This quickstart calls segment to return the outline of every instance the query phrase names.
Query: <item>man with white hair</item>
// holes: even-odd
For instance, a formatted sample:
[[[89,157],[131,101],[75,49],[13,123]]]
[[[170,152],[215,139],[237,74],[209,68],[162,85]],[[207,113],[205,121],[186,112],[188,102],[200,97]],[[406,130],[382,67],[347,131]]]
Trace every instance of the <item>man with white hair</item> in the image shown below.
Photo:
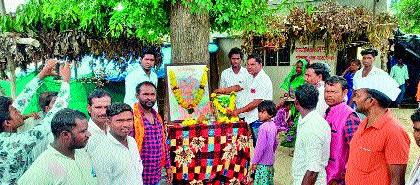
[[[358,129],[355,133],[350,144],[349,157],[347,164],[347,169],[345,179],[345,183],[351,185],[356,184],[385,185],[389,184],[396,185],[404,184],[404,180],[409,153],[410,141],[408,135],[397,119],[392,115],[391,111],[388,107],[397,97],[400,91],[395,81],[390,77],[386,75],[372,75],[364,78],[357,87],[353,100],[357,107],[357,111],[365,114],[366,118],[360,124]]]

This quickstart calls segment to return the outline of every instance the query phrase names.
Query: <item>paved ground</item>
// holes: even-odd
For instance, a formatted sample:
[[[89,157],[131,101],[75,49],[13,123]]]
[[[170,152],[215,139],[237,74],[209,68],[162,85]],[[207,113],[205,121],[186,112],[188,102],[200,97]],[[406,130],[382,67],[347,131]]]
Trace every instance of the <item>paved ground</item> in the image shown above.
[[[291,153],[291,149],[283,147],[279,147],[276,153],[275,174],[275,185],[288,185],[292,184],[291,170],[292,158],[288,155]],[[412,133],[413,133],[412,128],[412,124],[409,116],[413,113],[414,109],[392,109],[393,113],[404,126],[409,135],[411,140],[410,151],[410,158],[406,175],[407,177],[412,168],[412,166],[415,160],[420,154],[420,150],[414,141]]]

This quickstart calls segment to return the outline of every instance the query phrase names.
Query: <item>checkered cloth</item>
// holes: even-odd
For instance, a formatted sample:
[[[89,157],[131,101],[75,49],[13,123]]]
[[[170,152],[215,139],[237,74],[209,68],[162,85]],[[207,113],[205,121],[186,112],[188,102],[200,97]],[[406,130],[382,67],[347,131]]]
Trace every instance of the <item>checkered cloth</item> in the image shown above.
[[[174,175],[174,184],[200,184],[201,181],[204,184],[241,184],[246,180],[250,158],[250,134],[247,123],[243,122],[227,124],[196,125],[185,127],[178,124],[168,126],[168,130],[170,145],[170,151],[172,168]]]

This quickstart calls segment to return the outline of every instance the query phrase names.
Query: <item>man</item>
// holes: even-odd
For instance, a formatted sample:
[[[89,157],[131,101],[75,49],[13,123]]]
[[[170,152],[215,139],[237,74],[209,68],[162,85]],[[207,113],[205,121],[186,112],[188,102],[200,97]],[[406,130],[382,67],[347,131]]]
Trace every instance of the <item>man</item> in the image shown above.
[[[88,130],[91,134],[88,144],[86,148],[87,152],[92,155],[94,151],[99,144],[99,143],[103,142],[106,137],[108,130],[107,123],[108,119],[106,114],[106,110],[109,105],[111,105],[111,95],[107,91],[100,89],[96,89],[90,93],[87,100],[88,101],[88,105],[87,109],[90,115],[89,124]]]
[[[70,66],[68,63],[60,68],[60,74],[63,79],[61,86],[60,92],[52,109],[49,111],[40,124],[27,131],[17,133],[17,128],[23,124],[23,117],[21,113],[26,107],[45,77],[50,76],[54,74],[57,61],[53,60],[48,60],[45,66],[36,77],[27,84],[20,95],[13,102],[9,97],[0,96],[0,155],[2,156],[0,162],[0,182],[6,184],[16,184],[17,179],[24,173],[34,160],[32,152],[37,143],[45,139],[50,132],[50,123],[53,116],[60,110],[67,107],[70,95],[70,87],[69,83],[70,79]]]
[[[420,109],[418,109],[411,115],[411,119],[413,123],[413,135],[416,143],[420,148]],[[420,168],[419,170],[420,164],[420,158],[418,158],[415,162],[414,164],[408,180],[407,185],[419,185],[420,183]]]
[[[325,118],[331,128],[331,133],[330,156],[328,164],[326,168],[328,185],[344,185],[344,179],[346,168],[346,163],[348,158],[349,144],[355,131],[357,130],[360,120],[354,110],[348,106],[344,99],[347,95],[348,87],[346,79],[336,76],[332,76],[325,81],[325,101],[329,107],[326,112]]]
[[[44,185],[49,184],[72,185],[76,184],[81,185],[85,185],[98,184],[95,171],[91,159],[85,150],[78,150],[86,146],[90,135],[88,129],[88,122],[85,115],[80,111],[68,109],[66,108],[58,112],[51,121],[51,130],[54,136],[54,142],[49,145],[47,150],[42,153],[18,181],[18,185]]]
[[[273,92],[272,82],[270,78],[263,69],[262,60],[257,54],[248,55],[247,66],[247,70],[251,77],[247,86],[246,93],[247,103],[244,107],[235,109],[231,113],[231,115],[236,116],[243,113],[244,119],[251,127],[253,131],[252,130],[253,143],[255,147],[257,136],[258,128],[262,123],[258,121],[258,112],[257,108],[260,103],[264,100],[272,100]]]
[[[143,184],[148,185],[153,185],[160,184],[161,178],[166,175],[161,172],[166,172],[167,179],[167,183],[172,184],[172,176],[168,145],[166,143],[166,128],[162,119],[153,107],[156,101],[156,88],[154,84],[148,81],[145,81],[136,86],[136,95],[139,102],[134,104],[134,133],[130,133],[135,138],[139,152],[143,165]]]
[[[44,92],[39,96],[39,100],[38,104],[41,110],[38,114],[40,118],[38,120],[34,120],[34,124],[31,128],[36,125],[39,124],[39,121],[42,120],[53,107],[58,95],[58,92]],[[53,137],[51,133],[49,133],[47,137],[37,143],[37,146],[34,147],[32,151],[33,159],[36,159],[42,152],[46,150],[49,144],[53,141]],[[29,123],[25,123],[24,125],[28,124]]]
[[[125,93],[124,102],[132,107],[137,102],[136,95],[136,86],[142,82],[147,81],[152,82],[156,87],[158,81],[157,74],[151,69],[153,68],[155,64],[156,56],[155,52],[150,49],[146,49],[143,53],[141,57],[141,62],[140,64],[141,68],[132,71],[126,76],[125,81]],[[157,106],[153,107],[157,110]]]
[[[399,95],[396,100],[396,101],[397,106],[401,106],[400,105],[404,99],[404,96],[406,91],[406,87],[408,84],[408,80],[409,78],[407,66],[404,64],[402,59],[400,58],[398,61],[397,65],[394,65],[391,69],[390,75],[398,84],[401,91]]]
[[[318,100],[319,94],[315,86],[309,84],[305,84],[299,87],[298,87],[295,93],[295,104],[297,109],[301,114],[297,128],[297,134],[292,165],[292,173],[294,181],[294,185],[325,185],[327,182],[326,172],[325,168],[328,162],[330,152],[331,128],[322,116],[315,110]]]
[[[309,84],[314,85],[317,89],[319,93],[317,107],[316,105],[316,110],[318,111],[321,116],[325,116],[325,111],[327,110],[328,106],[325,101],[324,98],[324,89],[325,81],[329,76],[330,78],[330,72],[329,68],[326,64],[320,63],[314,63],[310,65],[309,65],[307,71],[306,69],[305,78],[305,82]]]
[[[57,98],[58,94],[58,92],[43,92],[39,97],[38,105],[41,110],[39,117],[42,118],[50,111],[54,104]]]
[[[362,69],[358,70],[355,74],[353,78],[353,83],[354,89],[357,89],[359,84],[363,81],[364,78],[368,76],[383,75],[390,76],[384,71],[374,66],[373,63],[375,61],[375,57],[378,55],[378,51],[376,49],[370,48],[362,51],[361,50],[362,60],[362,65],[363,65]]]
[[[258,112],[257,108],[259,104],[264,100],[272,100],[273,92],[272,83],[270,78],[263,69],[262,63],[262,59],[256,54],[252,54],[248,56],[247,65],[247,69],[248,73],[252,76],[248,85],[250,86],[247,89],[246,96],[248,99],[248,104],[241,108],[238,108],[232,112],[232,115],[237,115],[244,112],[246,122],[251,123],[258,120]]]
[[[361,184],[378,185],[400,185],[404,184],[404,179],[408,158],[410,141],[406,132],[397,119],[394,118],[388,106],[397,98],[400,90],[392,84],[393,79],[390,77],[376,75],[367,77],[359,84],[352,101],[356,103],[357,111],[362,113],[367,116],[362,122],[354,135],[350,144],[349,156],[347,164],[347,169],[345,179],[347,185]]]
[[[32,128],[40,122],[51,108],[52,108],[55,102],[56,97],[57,99],[58,92],[44,92],[39,95],[38,100],[38,105],[41,110],[40,112],[36,112],[26,116],[24,116],[24,124],[20,127],[18,128],[18,132],[23,132],[28,130]]]
[[[108,107],[106,113],[109,120],[109,133],[106,138],[102,141],[94,152],[93,158],[98,178],[99,184],[104,185],[115,185],[119,184],[130,185],[128,184],[137,185],[143,185],[142,174],[142,166],[136,141],[132,137],[128,135],[133,128],[133,115],[132,108],[128,105],[124,103],[115,103]]]
[[[244,90],[246,87],[247,83],[251,77],[247,70],[241,66],[243,55],[242,51],[236,47],[231,49],[228,55],[231,63],[231,68],[225,69],[221,74],[219,89],[216,89],[215,92],[225,94],[229,93],[233,91],[237,92],[236,103],[236,108],[241,108],[245,106],[246,94]],[[229,91],[228,87],[234,87],[237,89],[230,89],[231,91]],[[244,115],[240,114],[239,117],[244,119]]]

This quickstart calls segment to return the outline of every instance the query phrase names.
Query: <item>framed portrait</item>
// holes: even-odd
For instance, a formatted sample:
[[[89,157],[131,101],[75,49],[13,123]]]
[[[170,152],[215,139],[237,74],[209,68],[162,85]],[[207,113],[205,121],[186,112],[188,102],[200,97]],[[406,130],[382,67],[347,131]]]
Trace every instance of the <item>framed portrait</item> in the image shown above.
[[[167,101],[166,101],[169,105],[169,118],[171,122],[181,122],[182,120],[194,118],[195,119],[202,115],[207,116],[211,111],[209,93],[209,82],[208,78],[209,74],[207,66],[203,64],[178,64],[174,65],[166,65],[167,89]]]

